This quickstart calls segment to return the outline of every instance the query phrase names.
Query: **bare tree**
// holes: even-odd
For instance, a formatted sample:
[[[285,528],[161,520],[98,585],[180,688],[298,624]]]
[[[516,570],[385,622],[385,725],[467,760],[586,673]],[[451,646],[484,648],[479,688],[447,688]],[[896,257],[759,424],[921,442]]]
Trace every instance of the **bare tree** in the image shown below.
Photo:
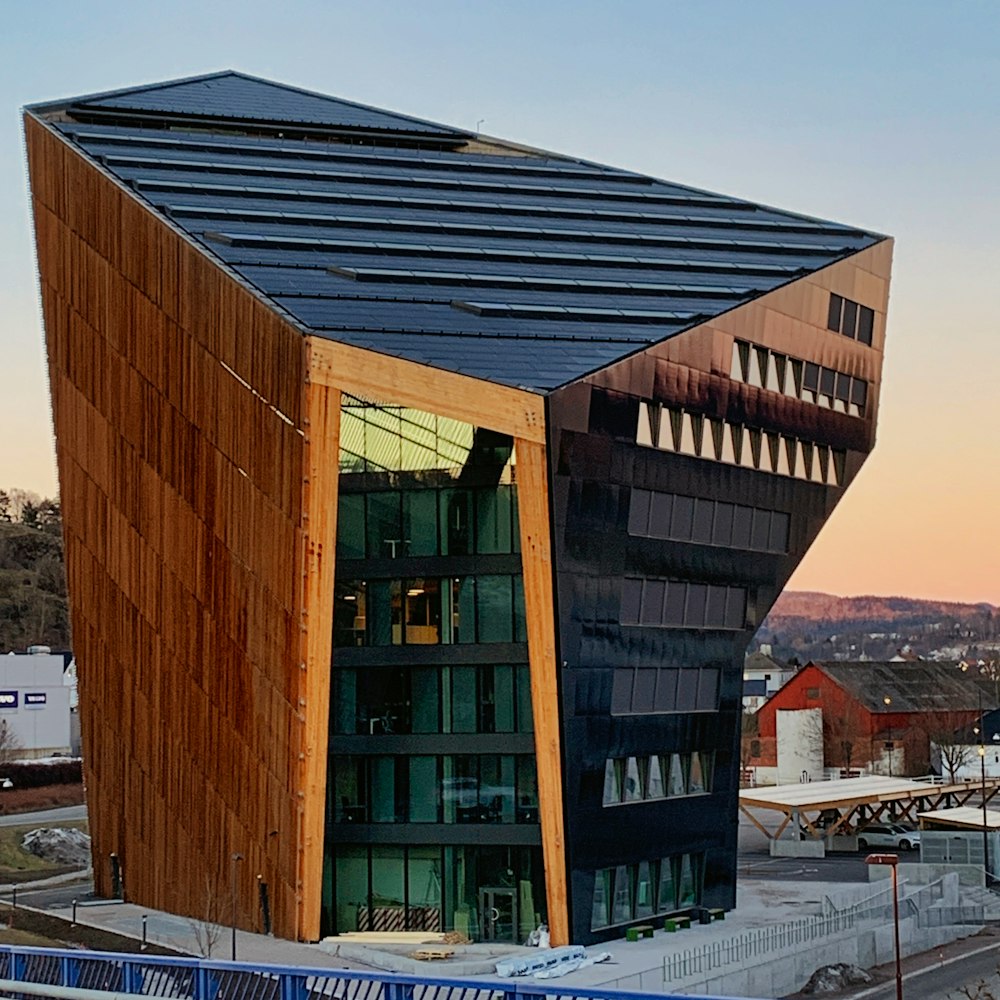
[[[189,923],[195,939],[196,950],[205,959],[211,958],[216,947],[219,943],[225,930],[223,919],[225,915],[225,904],[217,886],[207,873],[205,877],[202,918],[198,919],[190,918]]]
[[[742,716],[740,751],[740,758],[741,776],[747,774],[752,766],[752,760],[760,756],[759,720],[756,713],[748,709],[744,709]]]
[[[5,502],[3,504],[4,515],[3,519],[22,524],[25,508],[35,508],[43,502],[41,497],[37,493],[19,488],[12,488],[4,491]]]
[[[0,719],[0,764],[10,762],[18,757],[23,750],[23,745],[6,719]]]
[[[969,721],[968,712],[936,712],[924,725],[929,742],[935,746],[940,757],[942,772],[946,771],[951,782],[955,783],[958,771],[975,760],[977,754],[974,737],[971,732],[972,725]]]
[[[863,749],[869,736],[861,711],[855,702],[848,700],[840,712],[824,711],[823,720],[824,761],[827,767],[842,767],[848,773],[859,764]]]

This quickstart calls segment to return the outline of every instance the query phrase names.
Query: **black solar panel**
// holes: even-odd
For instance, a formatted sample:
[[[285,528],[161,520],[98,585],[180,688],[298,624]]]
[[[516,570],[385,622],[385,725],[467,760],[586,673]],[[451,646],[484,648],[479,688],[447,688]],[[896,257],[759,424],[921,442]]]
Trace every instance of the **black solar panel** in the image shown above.
[[[157,112],[174,116],[211,117],[226,120],[251,120],[333,126],[356,129],[462,135],[467,133],[431,123],[233,72],[128,90],[122,93],[80,100],[79,107],[126,111]]]
[[[566,383],[880,240],[879,236],[599,165],[521,150],[462,149],[469,133],[235,74],[219,75],[78,100],[52,125],[309,330],[325,337],[492,380],[544,391]],[[252,126],[288,122],[288,131]],[[363,144],[344,137],[351,131],[367,136]]]

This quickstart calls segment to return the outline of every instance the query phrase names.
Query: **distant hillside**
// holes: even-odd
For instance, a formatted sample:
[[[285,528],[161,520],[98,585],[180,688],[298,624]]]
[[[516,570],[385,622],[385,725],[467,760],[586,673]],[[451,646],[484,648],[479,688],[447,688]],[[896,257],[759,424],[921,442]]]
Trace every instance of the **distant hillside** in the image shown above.
[[[70,638],[63,556],[60,512],[57,502],[35,498],[24,503],[10,504],[11,492],[0,491],[0,653],[24,649],[31,644],[44,644],[56,649],[70,649]]]
[[[1000,609],[990,604],[970,604],[898,597],[861,596],[844,598],[821,593],[792,591],[781,595],[755,636],[755,646],[766,643],[771,645],[775,656],[780,659],[799,658],[857,658],[862,655],[875,659],[886,659],[908,645],[917,655],[926,656],[943,649],[975,651],[981,642],[992,646],[1000,636]]]

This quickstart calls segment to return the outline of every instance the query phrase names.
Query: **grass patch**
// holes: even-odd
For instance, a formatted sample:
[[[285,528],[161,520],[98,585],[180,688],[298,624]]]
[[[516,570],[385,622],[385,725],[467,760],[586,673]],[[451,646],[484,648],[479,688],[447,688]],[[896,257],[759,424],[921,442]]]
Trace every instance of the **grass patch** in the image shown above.
[[[51,939],[35,933],[9,927],[0,929],[0,944],[12,946],[49,948],[57,946],[63,942],[55,942]]]
[[[0,943],[25,945],[55,948],[85,948],[98,951],[119,952],[132,954],[189,957],[180,952],[150,943],[143,952],[139,940],[79,924],[74,926],[68,921],[48,913],[29,911],[23,908],[13,908],[6,904],[0,904]]]

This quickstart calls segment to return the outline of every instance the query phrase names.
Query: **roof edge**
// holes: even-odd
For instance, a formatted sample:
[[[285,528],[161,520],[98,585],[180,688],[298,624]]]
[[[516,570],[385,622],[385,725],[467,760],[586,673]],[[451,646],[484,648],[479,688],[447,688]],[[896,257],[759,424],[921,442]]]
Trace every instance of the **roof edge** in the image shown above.
[[[585,380],[616,365],[620,364],[651,349],[694,330],[706,323],[714,321],[761,298],[779,291],[800,280],[823,271],[885,242],[895,240],[890,236],[876,236],[864,230],[853,230],[873,237],[873,241],[864,246],[847,251],[819,267],[789,277],[789,279],[771,288],[761,290],[735,303],[730,307],[707,318],[698,319],[667,336],[622,355],[610,363],[602,365],[559,385],[545,391],[548,393],[554,393]]]
[[[206,80],[219,78],[230,75],[239,75],[237,71],[226,69],[218,71],[151,83],[143,85],[120,88],[24,105],[23,110],[38,114],[48,111],[56,111],[65,109],[73,104],[120,96],[130,93],[136,93]]]
[[[366,111],[387,115],[423,126],[431,126],[442,133],[473,139],[479,138],[478,133],[405,113],[360,102],[247,73],[230,68],[224,70],[98,92],[27,105],[25,109],[37,113],[64,110],[74,105],[83,104],[129,95],[167,89],[192,83],[228,77],[236,77],[317,99],[335,102]]]

